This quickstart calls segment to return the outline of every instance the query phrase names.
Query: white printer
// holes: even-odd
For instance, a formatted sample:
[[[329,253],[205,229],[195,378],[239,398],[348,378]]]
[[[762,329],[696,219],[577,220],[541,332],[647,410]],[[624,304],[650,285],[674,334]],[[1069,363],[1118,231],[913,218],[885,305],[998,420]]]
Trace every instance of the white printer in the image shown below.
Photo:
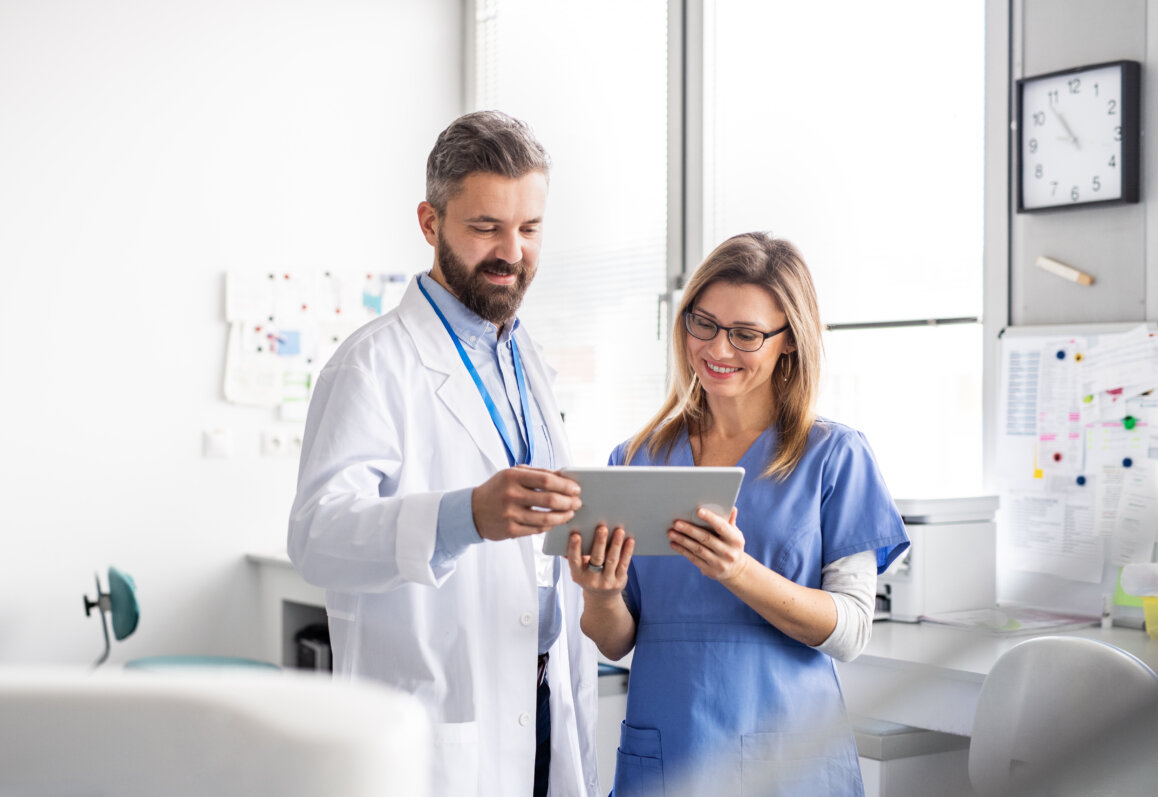
[[[876,618],[916,623],[925,615],[989,608],[996,604],[996,533],[995,514],[998,504],[997,496],[912,500],[895,500],[911,541],[911,547],[893,562],[885,573],[878,576]]]

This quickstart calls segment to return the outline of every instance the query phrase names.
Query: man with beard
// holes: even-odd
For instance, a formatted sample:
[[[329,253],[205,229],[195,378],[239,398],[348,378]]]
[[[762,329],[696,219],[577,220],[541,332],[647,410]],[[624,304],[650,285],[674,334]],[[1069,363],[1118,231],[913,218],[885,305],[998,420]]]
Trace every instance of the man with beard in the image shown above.
[[[433,795],[541,795],[588,795],[598,788],[593,735],[597,689],[594,647],[579,630],[580,596],[569,579],[561,579],[560,559],[542,554],[542,531],[569,520],[580,504],[578,485],[554,472],[570,460],[551,385],[553,375],[515,314],[537,270],[548,184],[549,157],[526,125],[499,112],[478,112],[457,119],[440,135],[428,159],[426,198],[418,207],[419,228],[434,250],[434,268],[413,278],[398,308],[365,325],[344,342],[319,376],[310,405],[288,538],[289,557],[308,582],[325,587],[336,674],[382,681],[416,695],[428,709],[434,726]]]

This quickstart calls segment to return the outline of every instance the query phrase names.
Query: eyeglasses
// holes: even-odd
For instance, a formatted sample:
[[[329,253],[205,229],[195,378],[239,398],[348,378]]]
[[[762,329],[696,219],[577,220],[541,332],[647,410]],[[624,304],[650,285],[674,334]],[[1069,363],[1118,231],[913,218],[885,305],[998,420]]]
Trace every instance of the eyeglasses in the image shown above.
[[[789,329],[788,323],[773,332],[766,333],[755,329],[743,327],[724,327],[703,316],[688,310],[684,315],[685,326],[688,333],[700,340],[710,341],[715,338],[719,331],[725,331],[731,345],[738,350],[751,353],[760,350],[767,340]]]

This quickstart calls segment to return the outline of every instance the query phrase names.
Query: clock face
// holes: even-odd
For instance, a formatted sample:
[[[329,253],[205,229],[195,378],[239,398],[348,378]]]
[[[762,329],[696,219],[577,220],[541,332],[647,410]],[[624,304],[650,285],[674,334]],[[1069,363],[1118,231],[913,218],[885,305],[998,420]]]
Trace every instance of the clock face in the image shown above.
[[[1019,129],[1020,184],[1019,211],[1028,211],[1093,203],[1138,201],[1138,87],[1140,70],[1135,62],[1118,62],[1020,80]]]

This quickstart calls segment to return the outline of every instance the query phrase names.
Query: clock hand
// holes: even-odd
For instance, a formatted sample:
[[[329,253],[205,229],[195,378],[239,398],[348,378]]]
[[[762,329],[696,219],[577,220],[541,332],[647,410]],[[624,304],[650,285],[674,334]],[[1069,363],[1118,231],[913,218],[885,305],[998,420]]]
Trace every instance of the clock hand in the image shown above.
[[[1077,149],[1080,149],[1080,142],[1069,126],[1064,117],[1055,109],[1051,103],[1049,107],[1069,136],[1069,138]]]

